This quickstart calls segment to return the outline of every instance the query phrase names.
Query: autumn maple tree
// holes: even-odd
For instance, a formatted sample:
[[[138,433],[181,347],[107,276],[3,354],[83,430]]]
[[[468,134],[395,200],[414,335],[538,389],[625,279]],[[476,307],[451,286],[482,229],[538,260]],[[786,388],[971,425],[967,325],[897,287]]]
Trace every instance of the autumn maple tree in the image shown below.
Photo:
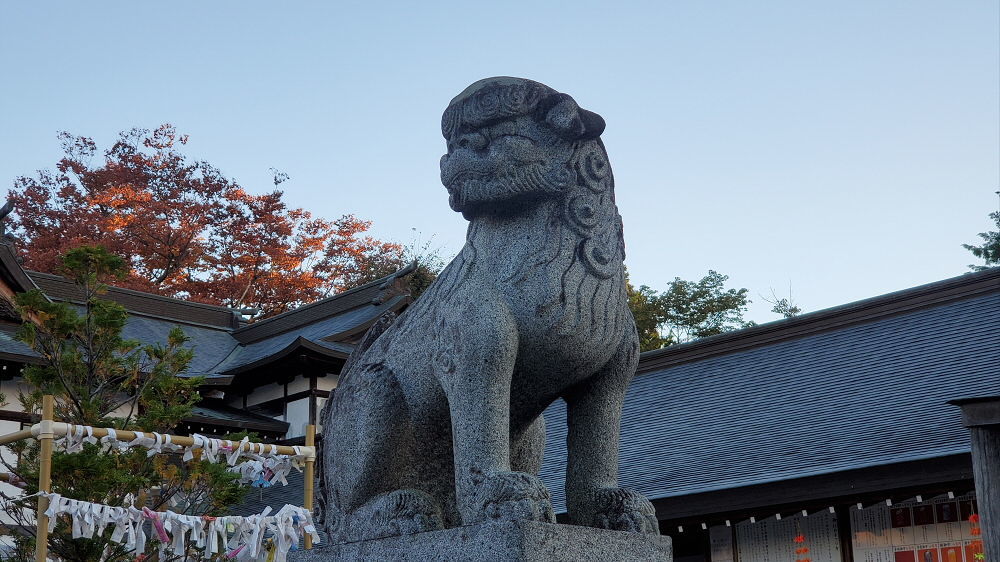
[[[61,255],[80,245],[100,245],[115,254],[129,257],[129,274],[119,285],[138,290],[237,308],[259,308],[266,317],[344,289],[372,276],[370,270],[388,262],[399,263],[404,248],[364,235],[371,223],[349,214],[333,220],[314,217],[303,209],[288,207],[278,186],[288,176],[275,172],[274,189],[262,195],[251,194],[206,161],[189,158],[180,151],[188,139],[168,123],[154,130],[134,129],[121,133],[117,142],[99,157],[96,143],[90,138],[63,133],[59,135],[64,154],[54,170],[41,170],[34,176],[18,177],[7,198],[16,206],[12,223],[25,268],[55,273]]]

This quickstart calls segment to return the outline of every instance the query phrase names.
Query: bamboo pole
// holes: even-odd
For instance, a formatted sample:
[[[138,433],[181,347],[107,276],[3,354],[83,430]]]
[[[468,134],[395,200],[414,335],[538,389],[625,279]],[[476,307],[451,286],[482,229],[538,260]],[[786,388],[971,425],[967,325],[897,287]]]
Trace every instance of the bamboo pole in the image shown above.
[[[39,465],[39,492],[51,492],[51,467],[54,435],[52,430],[54,411],[54,397],[50,395],[43,395],[43,403],[41,430],[37,437],[40,442]],[[36,562],[45,562],[47,557],[48,519],[45,514],[48,507],[48,498],[40,495],[37,503]]]
[[[259,443],[224,440],[220,440],[232,447],[239,446],[240,450],[249,450],[253,447],[259,449],[262,444],[269,452],[272,445]],[[183,436],[160,434],[166,437],[170,437],[172,444],[184,447],[192,446],[195,442],[191,436]],[[114,430],[119,441],[130,441],[137,437],[136,432],[127,430]],[[55,436],[65,435],[72,424],[58,423],[53,424],[52,431]],[[277,445],[276,454],[296,456],[296,450],[291,446]],[[100,438],[108,435],[108,428],[92,427],[93,436]],[[314,451],[309,447],[300,447],[299,453],[307,457],[314,456]],[[35,432],[40,431],[40,424],[36,424],[30,431]],[[143,435],[152,437],[152,432],[143,432]]]
[[[304,509],[311,515],[313,511],[314,489],[314,481],[315,453],[306,459],[304,477]],[[315,436],[316,426],[312,424],[306,425],[305,445],[311,449],[315,450]],[[312,549],[312,537],[308,532],[305,536],[305,549]]]
[[[0,445],[5,445],[17,441],[33,437],[32,430],[30,428],[11,433],[0,436]]]

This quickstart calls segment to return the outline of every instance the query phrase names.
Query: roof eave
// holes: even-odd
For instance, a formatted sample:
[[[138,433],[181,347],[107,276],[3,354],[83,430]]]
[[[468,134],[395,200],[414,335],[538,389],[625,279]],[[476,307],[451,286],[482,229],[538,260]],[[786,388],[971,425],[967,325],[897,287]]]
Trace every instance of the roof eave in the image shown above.
[[[323,346],[301,336],[300,336],[283,348],[276,352],[247,364],[226,370],[219,374],[230,375],[235,375],[250,371],[281,359],[295,352],[303,349],[332,359],[346,360],[349,354]]]
[[[14,253],[10,245],[5,243],[0,243],[0,264],[2,264],[2,278],[17,292],[26,292],[33,289],[37,289],[37,286],[17,261],[17,257]]]
[[[269,432],[274,433],[283,434],[287,432],[290,423],[277,420],[270,422],[257,422],[246,420],[238,420],[236,424],[231,426],[235,429],[243,429]],[[185,423],[193,423],[198,424],[229,427],[229,425],[217,419],[192,413],[181,421]]]

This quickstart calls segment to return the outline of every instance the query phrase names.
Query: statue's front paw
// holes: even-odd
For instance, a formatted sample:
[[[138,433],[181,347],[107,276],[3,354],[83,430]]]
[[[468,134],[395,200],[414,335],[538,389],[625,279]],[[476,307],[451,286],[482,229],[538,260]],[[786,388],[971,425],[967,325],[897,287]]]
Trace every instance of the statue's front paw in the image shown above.
[[[620,488],[610,488],[595,491],[589,499],[592,503],[586,511],[592,513],[589,521],[583,520],[582,524],[604,529],[634,532],[653,535],[659,535],[660,533],[654,507],[644,496],[631,490]]]
[[[412,489],[400,489],[381,495],[364,506],[359,512],[366,514],[366,518],[356,518],[361,525],[364,540],[424,532],[443,528],[440,508],[432,497],[423,491]]]
[[[481,506],[486,519],[514,521],[512,520],[530,520],[546,522],[556,522],[549,493],[540,479],[530,474],[519,472],[501,472],[488,477],[482,484],[482,499]]]

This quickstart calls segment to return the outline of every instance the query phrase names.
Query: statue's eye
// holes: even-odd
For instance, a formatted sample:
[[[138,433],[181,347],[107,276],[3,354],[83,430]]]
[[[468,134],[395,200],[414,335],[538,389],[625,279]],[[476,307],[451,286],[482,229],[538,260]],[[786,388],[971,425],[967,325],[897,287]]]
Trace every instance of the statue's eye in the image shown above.
[[[472,150],[483,150],[488,144],[486,137],[480,133],[476,132],[462,134],[455,142],[455,147],[458,148]]]

